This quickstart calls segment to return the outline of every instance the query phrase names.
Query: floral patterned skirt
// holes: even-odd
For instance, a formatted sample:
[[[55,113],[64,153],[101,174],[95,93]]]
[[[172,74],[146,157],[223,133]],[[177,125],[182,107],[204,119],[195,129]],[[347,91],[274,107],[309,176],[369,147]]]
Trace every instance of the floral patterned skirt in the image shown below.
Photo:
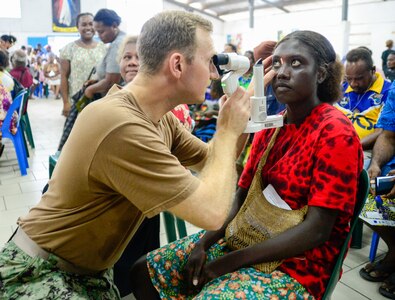
[[[191,252],[196,244],[204,234],[206,232],[202,231],[198,233],[174,242],[147,254],[147,263],[152,282],[162,299],[238,299],[314,299],[301,284],[287,274],[277,270],[269,274],[263,273],[252,267],[239,269],[239,270],[219,277],[207,283],[197,295],[191,296],[187,296],[183,293],[185,285],[181,274]],[[230,252],[222,238],[207,251],[207,260],[211,261]]]

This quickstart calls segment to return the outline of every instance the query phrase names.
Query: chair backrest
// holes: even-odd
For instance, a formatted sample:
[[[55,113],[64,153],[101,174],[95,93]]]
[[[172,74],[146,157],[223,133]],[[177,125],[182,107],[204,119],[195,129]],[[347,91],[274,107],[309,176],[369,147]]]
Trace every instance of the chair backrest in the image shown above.
[[[19,125],[19,119],[20,121],[23,105],[23,101],[27,90],[23,90],[25,91],[22,91],[17,95],[15,97],[7,112],[6,116],[3,122],[1,129],[2,132],[4,137],[7,137],[10,133],[10,126],[14,112],[16,111],[18,113],[17,126],[18,129]]]
[[[346,239],[342,247],[333,270],[329,281],[327,285],[325,293],[322,299],[330,299],[333,292],[340,277],[340,273],[342,269],[343,262],[349,247],[349,243],[354,229],[357,223],[359,216],[364,205],[369,192],[369,177],[367,171],[363,169],[359,177],[358,187],[357,191],[356,202],[354,209],[353,215],[350,224],[350,231],[347,235]]]
[[[30,94],[30,90],[28,89],[26,89],[26,93],[24,94],[23,103],[21,111],[24,116],[27,112],[27,108]]]

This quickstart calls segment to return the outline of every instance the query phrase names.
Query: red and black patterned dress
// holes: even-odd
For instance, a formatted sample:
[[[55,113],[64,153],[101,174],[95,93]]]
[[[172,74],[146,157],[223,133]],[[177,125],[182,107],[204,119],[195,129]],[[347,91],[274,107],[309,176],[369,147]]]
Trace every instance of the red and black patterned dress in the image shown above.
[[[262,172],[264,184],[272,184],[278,193],[289,205],[293,209],[298,209],[306,205],[338,210],[339,213],[328,241],[320,246],[307,251],[300,257],[286,259],[278,269],[288,274],[300,283],[313,295],[318,299],[322,296],[341,247],[349,230],[349,224],[356,199],[357,180],[362,168],[363,156],[360,141],[350,121],[339,111],[329,104],[324,103],[314,108],[312,112],[301,125],[287,124],[281,129]],[[240,187],[248,189],[250,185],[260,159],[275,129],[260,131],[255,136],[249,158],[239,182]]]

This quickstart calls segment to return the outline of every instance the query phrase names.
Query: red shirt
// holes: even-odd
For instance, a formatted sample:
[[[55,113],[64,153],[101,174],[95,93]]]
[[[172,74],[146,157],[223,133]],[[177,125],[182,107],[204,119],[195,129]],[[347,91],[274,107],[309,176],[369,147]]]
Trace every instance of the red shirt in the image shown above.
[[[280,196],[293,209],[298,209],[306,205],[338,210],[339,212],[329,240],[323,244],[304,253],[305,259],[297,258],[287,258],[278,269],[290,275],[305,287],[312,295],[318,299],[322,297],[338,255],[347,235],[356,199],[357,181],[363,165],[363,154],[360,141],[351,123],[344,114],[329,104],[323,103],[315,108],[300,126],[286,124],[281,129],[262,172],[264,186],[271,183]],[[240,187],[248,189],[250,185],[259,161],[275,129],[269,129],[255,134],[249,158],[239,182]]]
[[[184,128],[191,132],[193,128],[193,121],[189,113],[189,109],[188,105],[184,104],[177,105],[171,112],[176,116],[179,121],[180,121]]]
[[[26,88],[30,88],[33,83],[33,78],[28,68],[26,67],[14,67],[10,72],[11,75],[17,80]]]

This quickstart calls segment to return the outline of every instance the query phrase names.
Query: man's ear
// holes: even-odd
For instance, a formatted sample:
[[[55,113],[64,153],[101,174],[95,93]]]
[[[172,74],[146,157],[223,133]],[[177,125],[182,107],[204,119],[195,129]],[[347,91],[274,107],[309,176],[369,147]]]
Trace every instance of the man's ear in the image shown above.
[[[372,70],[373,76],[376,72],[376,66],[374,66],[373,65]]]
[[[170,72],[176,79],[180,78],[183,70],[183,57],[180,53],[176,52],[173,52],[169,57],[168,63]]]
[[[324,66],[320,66],[318,72],[317,76],[317,80],[318,84],[320,84],[325,81],[325,80],[327,76],[327,71],[325,67]]]

